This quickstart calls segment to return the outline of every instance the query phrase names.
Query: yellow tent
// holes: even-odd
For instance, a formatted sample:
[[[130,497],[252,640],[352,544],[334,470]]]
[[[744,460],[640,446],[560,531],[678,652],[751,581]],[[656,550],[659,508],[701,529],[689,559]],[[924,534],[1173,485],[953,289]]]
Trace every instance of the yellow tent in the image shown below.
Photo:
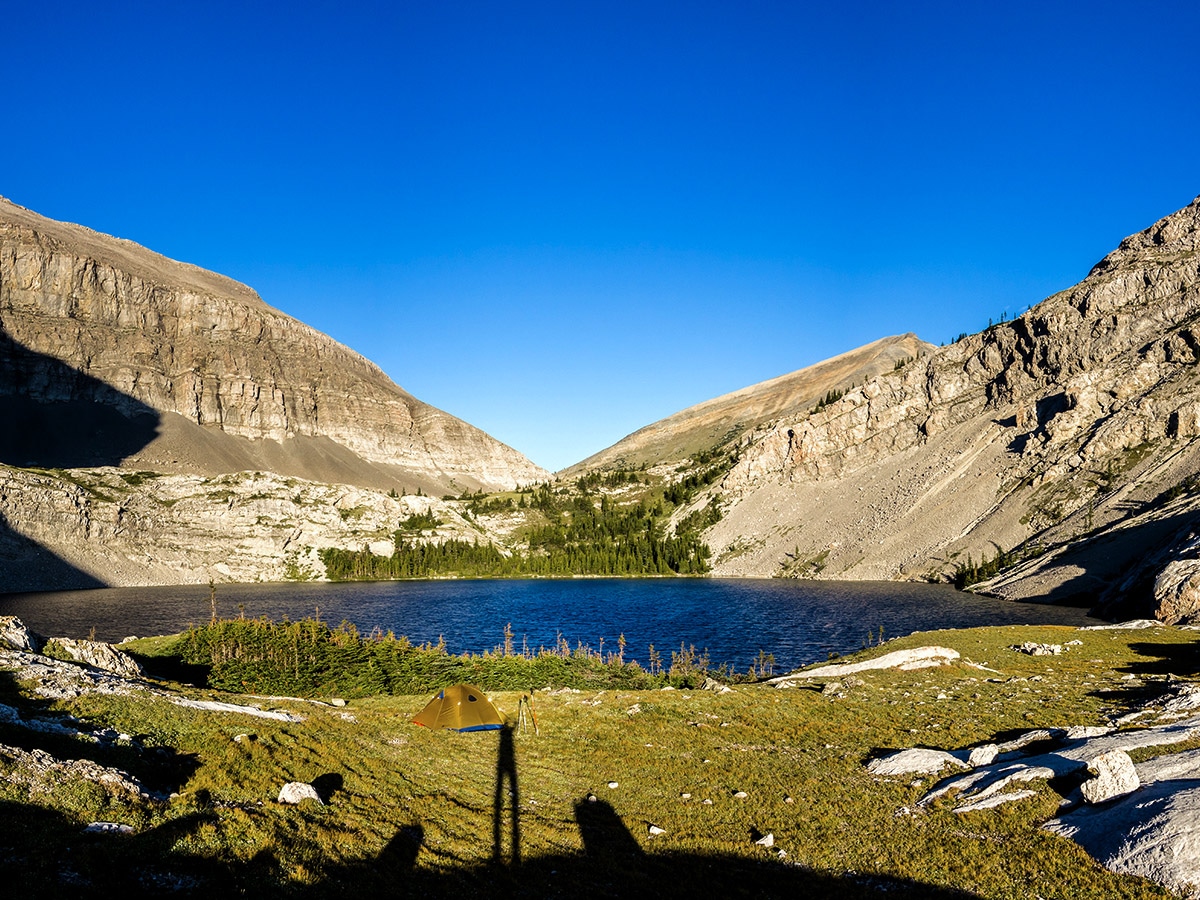
[[[484,691],[472,685],[460,684],[440,691],[413,720],[415,724],[435,729],[444,728],[462,732],[501,729],[505,723],[505,717],[492,703]]]

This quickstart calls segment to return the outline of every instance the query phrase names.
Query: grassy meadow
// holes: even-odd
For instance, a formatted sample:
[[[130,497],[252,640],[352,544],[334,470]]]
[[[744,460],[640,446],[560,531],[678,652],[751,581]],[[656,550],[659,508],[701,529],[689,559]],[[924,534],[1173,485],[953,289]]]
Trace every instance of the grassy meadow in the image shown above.
[[[1193,633],[1173,629],[1082,632],[1048,625],[930,632],[888,642],[886,650],[935,644],[956,648],[964,659],[950,666],[910,672],[866,672],[840,697],[821,694],[821,683],[789,689],[742,683],[724,695],[692,688],[596,686],[563,690],[532,683],[538,730],[462,734],[430,731],[410,723],[432,693],[359,697],[338,708],[322,697],[252,701],[304,716],[298,723],[180,707],[153,695],[85,696],[56,701],[36,700],[12,675],[0,676],[0,701],[33,715],[66,714],[132,737],[109,745],[33,732],[0,722],[0,743],[47,750],[60,758],[86,758],[133,773],[162,798],[138,799],[82,781],[43,792],[0,779],[0,873],[25,896],[76,896],[118,889],[130,895],[308,897],[343,896],[744,896],[833,897],[1144,898],[1172,896],[1155,884],[1106,872],[1074,844],[1037,827],[1054,814],[1059,796],[1049,787],[1035,798],[988,811],[955,814],[952,797],[916,810],[930,778],[876,779],[864,767],[875,754],[917,745],[953,750],[1039,727],[1097,724],[1151,692],[1167,673],[1190,678],[1200,669]],[[274,801],[285,781],[312,782],[327,802],[286,806]],[[1007,649],[1024,641],[1063,643],[1082,640],[1058,657],[1032,657]],[[163,683],[182,695],[247,704],[246,696]],[[132,835],[84,834],[82,827],[95,820],[129,824]],[[514,720],[522,692],[501,690],[492,697]],[[171,653],[170,644],[141,642],[146,654]]]

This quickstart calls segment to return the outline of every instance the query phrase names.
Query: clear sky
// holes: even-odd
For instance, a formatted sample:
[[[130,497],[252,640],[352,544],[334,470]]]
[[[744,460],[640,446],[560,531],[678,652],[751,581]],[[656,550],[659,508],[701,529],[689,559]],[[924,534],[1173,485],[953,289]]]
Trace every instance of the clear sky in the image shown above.
[[[0,144],[0,194],[45,215],[87,225],[247,282],[271,304],[366,354],[409,392],[488,431],[550,469],[562,468],[683,407],[821,360],[885,335],[910,331],[938,344],[1070,286],[1119,241],[1200,195],[1200,5],[1194,1],[1110,2],[584,2],[56,3],[8,3],[3,13],[4,134]]]

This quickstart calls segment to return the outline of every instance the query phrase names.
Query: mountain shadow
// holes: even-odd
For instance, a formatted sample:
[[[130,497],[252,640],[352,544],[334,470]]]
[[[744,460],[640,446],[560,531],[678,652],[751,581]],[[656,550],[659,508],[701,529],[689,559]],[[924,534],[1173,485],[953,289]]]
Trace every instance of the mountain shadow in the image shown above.
[[[49,469],[119,465],[126,458],[142,449],[157,436],[161,418],[159,412],[131,396],[52,357],[32,350],[15,341],[0,324],[0,423],[0,464],[13,467]],[[76,568],[46,548],[13,530],[0,506],[0,593],[22,590],[95,588],[105,586],[102,581]]]

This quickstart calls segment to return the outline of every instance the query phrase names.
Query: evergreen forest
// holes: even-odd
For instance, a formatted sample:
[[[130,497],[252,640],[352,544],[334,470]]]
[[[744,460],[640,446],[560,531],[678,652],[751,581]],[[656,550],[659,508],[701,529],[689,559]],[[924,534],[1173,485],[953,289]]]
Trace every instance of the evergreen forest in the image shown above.
[[[504,551],[492,543],[453,538],[439,542],[421,541],[408,521],[393,534],[394,551],[389,557],[375,554],[365,547],[361,550],[325,548],[320,555],[331,580],[383,580],[448,576],[467,577],[640,576],[704,575],[709,569],[710,550],[700,534],[721,518],[715,501],[681,519],[672,531],[667,528],[672,512],[692,502],[697,492],[726,472],[732,460],[724,459],[663,488],[652,488],[634,472],[592,473],[562,487],[545,483],[521,492],[520,502],[465,494],[457,499],[467,501],[464,516],[514,509],[530,510],[529,523],[516,546]],[[639,500],[619,502],[607,490],[647,484]]]

